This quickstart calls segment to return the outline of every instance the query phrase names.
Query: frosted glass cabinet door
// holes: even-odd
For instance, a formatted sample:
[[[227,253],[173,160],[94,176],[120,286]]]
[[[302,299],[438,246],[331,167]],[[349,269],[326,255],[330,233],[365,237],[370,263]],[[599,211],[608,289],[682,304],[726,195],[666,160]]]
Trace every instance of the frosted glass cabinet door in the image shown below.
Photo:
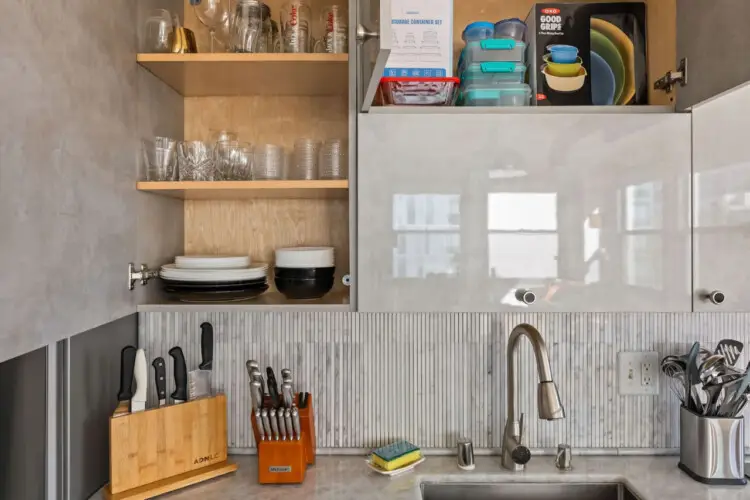
[[[750,253],[750,146],[747,141],[750,128],[750,86],[746,85],[693,108],[693,165],[694,171],[693,188],[694,206],[693,223],[694,284],[695,288],[694,302],[696,311],[750,311],[750,268],[748,264]]]
[[[690,164],[690,118],[688,114],[598,115],[466,114],[360,114],[359,134],[358,231],[359,311],[441,312],[524,311],[687,311],[691,310],[689,198]]]

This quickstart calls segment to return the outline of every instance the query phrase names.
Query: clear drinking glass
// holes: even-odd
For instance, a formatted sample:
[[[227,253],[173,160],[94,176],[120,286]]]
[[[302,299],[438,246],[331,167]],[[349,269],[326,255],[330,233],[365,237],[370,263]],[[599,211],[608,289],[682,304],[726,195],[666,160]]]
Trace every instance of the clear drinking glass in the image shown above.
[[[260,51],[262,44],[261,39],[263,35],[263,10],[261,2],[257,0],[238,0],[234,13],[230,35],[230,50],[234,52],[245,53],[256,53]]]
[[[279,180],[283,178],[285,161],[285,152],[283,146],[268,144],[255,147],[254,154],[254,159],[252,168],[253,174],[253,179],[258,180]]]
[[[221,141],[216,144],[214,151],[215,180],[222,180],[226,181],[235,180],[252,180],[252,172],[253,152],[251,144],[236,141]]]
[[[215,177],[215,167],[213,159],[213,146],[209,143],[201,141],[186,141],[178,143],[178,151],[179,173],[180,180],[187,181],[213,181]]]
[[[281,31],[283,43],[283,51],[289,53],[306,53],[311,51],[311,9],[308,3],[304,0],[296,0],[283,5],[281,11]]]
[[[145,181],[175,181],[178,179],[177,158],[177,141],[173,139],[165,137],[155,137],[154,139],[142,139],[142,148],[145,170]]]
[[[151,11],[145,21],[144,26],[142,51],[148,53],[167,53],[171,52],[173,27],[172,16],[169,11],[162,9],[157,9]]]
[[[216,36],[216,30],[223,27],[229,22],[230,16],[230,9],[229,0],[189,0],[199,21],[207,27],[210,33],[210,50],[212,53],[217,51],[217,45],[224,45]]]
[[[320,45],[320,49],[316,48],[315,52],[337,53],[335,54],[348,53],[348,25],[344,8],[338,5],[331,5],[324,8],[321,14],[321,19],[324,29],[322,39],[318,41],[316,45]]]
[[[319,166],[318,173],[319,179],[330,180],[347,179],[348,154],[347,141],[343,139],[330,139],[323,142],[320,151]]]
[[[289,172],[289,178],[297,180],[316,180],[318,175],[317,169],[318,163],[318,157],[320,146],[320,142],[316,140],[306,138],[302,138],[295,141],[293,154]]]

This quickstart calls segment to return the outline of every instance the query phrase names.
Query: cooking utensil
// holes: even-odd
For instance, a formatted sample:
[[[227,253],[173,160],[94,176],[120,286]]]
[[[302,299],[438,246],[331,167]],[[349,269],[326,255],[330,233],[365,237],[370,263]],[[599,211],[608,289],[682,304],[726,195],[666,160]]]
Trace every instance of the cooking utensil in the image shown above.
[[[152,363],[155,373],[155,381],[158,401],[159,407],[166,406],[167,402],[166,389],[166,367],[165,360],[161,357],[157,357]]]
[[[630,37],[619,28],[613,24],[605,20],[592,17],[590,21],[591,28],[606,36],[616,47],[622,59],[624,67],[624,79],[623,90],[621,96],[614,104],[627,105],[635,95],[635,53],[634,44]]]
[[[252,375],[253,379],[258,381],[260,383],[261,387],[261,395],[265,395],[267,393],[266,388],[266,384],[261,372],[259,368],[257,367],[253,367],[252,371]]]
[[[266,439],[271,440],[272,438],[272,431],[269,419],[268,410],[264,408],[261,411],[261,415],[262,425]]]
[[[133,395],[132,390],[133,374],[136,354],[137,350],[132,346],[126,346],[121,351],[120,382],[120,388],[118,394],[118,399],[119,403],[113,415],[118,416],[129,412],[129,406]]]
[[[131,400],[131,412],[135,413],[145,410],[147,395],[147,385],[148,381],[147,364],[145,352],[143,349],[137,349],[134,364],[134,376],[136,383],[136,390]]]
[[[704,358],[699,367],[699,378],[702,383],[704,383],[720,375],[720,367],[724,365],[724,356],[718,354],[716,355],[712,355]]]
[[[734,366],[737,362],[744,348],[744,343],[730,339],[725,339],[720,341],[716,348],[715,353],[723,355],[728,366]]]
[[[611,68],[615,83],[615,88],[611,105],[618,102],[623,92],[625,80],[625,68],[622,56],[613,42],[609,40],[606,36],[594,29],[590,29],[591,49],[592,51],[603,58],[607,65]]]
[[[301,428],[299,415],[299,411],[295,406],[291,410],[292,424],[296,440],[301,440]]]
[[[284,409],[277,409],[277,413],[279,428],[280,435],[282,441],[285,441],[287,438],[286,424],[284,416]]]
[[[268,413],[268,417],[274,438],[274,440],[279,440],[280,436],[278,423],[277,416],[277,412],[275,408],[271,408]]]
[[[699,342],[695,342],[692,346],[689,352],[686,360],[685,377],[685,402],[688,406],[688,408],[697,411],[697,405],[693,405],[693,385],[699,381],[699,376],[697,364],[697,359],[700,348]]]
[[[284,417],[286,429],[288,436],[289,440],[294,439],[294,432],[293,425],[290,408],[286,408],[284,411]]]
[[[282,395],[283,403],[285,408],[291,408],[293,404],[293,397],[292,386],[289,382],[282,383]]]
[[[256,426],[261,440],[265,440],[265,432],[263,424],[261,410],[257,408],[254,412]]]
[[[302,409],[308,408],[307,407],[310,394],[306,392],[299,395],[299,408]]]
[[[592,50],[591,53],[591,93],[593,105],[612,105],[616,89],[616,83],[614,73],[612,69],[601,55]]]
[[[274,408],[278,408],[280,405],[280,400],[278,388],[275,376],[272,367],[268,366],[266,370],[267,377],[267,381],[268,393],[271,399],[271,403]]]
[[[200,325],[201,331],[201,354],[202,360],[198,370],[192,370],[188,375],[189,399],[192,400],[211,395],[211,375],[213,360],[213,326],[210,322],[205,322]]]
[[[175,390],[171,395],[174,403],[177,404],[184,403],[187,399],[187,370],[183,351],[178,345],[169,350],[169,354],[173,359],[174,370]]]
[[[256,379],[251,382],[251,397],[253,402],[254,408],[259,409],[263,407],[263,394],[261,391],[261,383]]]

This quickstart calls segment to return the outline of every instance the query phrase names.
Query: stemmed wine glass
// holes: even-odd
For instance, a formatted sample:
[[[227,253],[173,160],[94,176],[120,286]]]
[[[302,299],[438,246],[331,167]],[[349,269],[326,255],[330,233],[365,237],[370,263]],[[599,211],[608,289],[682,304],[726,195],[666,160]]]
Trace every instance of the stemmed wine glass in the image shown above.
[[[215,53],[215,43],[220,43],[216,36],[216,29],[224,26],[228,26],[230,15],[230,0],[189,0],[199,21],[209,29],[210,37],[210,51]]]

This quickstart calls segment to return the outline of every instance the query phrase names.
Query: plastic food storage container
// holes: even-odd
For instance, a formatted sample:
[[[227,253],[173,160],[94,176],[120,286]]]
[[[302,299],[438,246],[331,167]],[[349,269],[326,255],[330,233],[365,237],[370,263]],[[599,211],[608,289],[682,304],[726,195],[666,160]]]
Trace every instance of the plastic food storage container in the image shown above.
[[[460,75],[464,70],[466,65],[483,62],[518,62],[522,64],[526,64],[526,44],[512,39],[490,39],[479,41],[467,43],[460,56],[458,66]]]
[[[462,38],[466,43],[494,38],[494,25],[489,22],[475,22],[466,26],[465,30],[463,31]]]
[[[463,100],[463,106],[493,106],[498,107],[529,106],[531,99],[531,87],[526,84],[499,84],[493,87],[487,87],[483,88],[479,87],[469,88],[464,91],[462,96]]]
[[[464,87],[471,85],[492,85],[500,83],[524,83],[527,70],[527,66],[521,63],[507,62],[482,62],[468,65],[461,75],[461,82]]]
[[[494,38],[502,39],[503,38],[510,38],[519,41],[523,41],[525,38],[527,27],[524,22],[517,18],[513,18],[500,21],[494,25]]]
[[[412,105],[445,106],[453,105],[455,95],[461,80],[455,77],[435,78],[408,78],[382,78],[380,84],[380,90],[382,97],[382,104],[387,105]]]

